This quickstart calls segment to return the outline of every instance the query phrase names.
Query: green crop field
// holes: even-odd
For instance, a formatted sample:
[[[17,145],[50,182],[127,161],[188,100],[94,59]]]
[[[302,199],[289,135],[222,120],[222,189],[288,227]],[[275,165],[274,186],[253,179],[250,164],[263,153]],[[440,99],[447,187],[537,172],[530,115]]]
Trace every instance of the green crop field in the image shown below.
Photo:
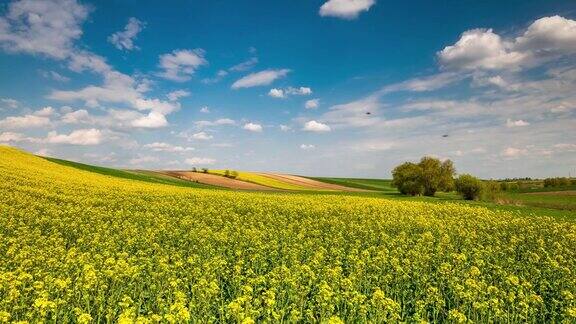
[[[558,218],[499,210],[445,201],[433,203],[336,194],[252,193],[185,187],[115,177],[56,163],[8,147],[0,147],[0,317],[3,321],[52,322],[336,322],[559,322],[576,320],[576,223]]]

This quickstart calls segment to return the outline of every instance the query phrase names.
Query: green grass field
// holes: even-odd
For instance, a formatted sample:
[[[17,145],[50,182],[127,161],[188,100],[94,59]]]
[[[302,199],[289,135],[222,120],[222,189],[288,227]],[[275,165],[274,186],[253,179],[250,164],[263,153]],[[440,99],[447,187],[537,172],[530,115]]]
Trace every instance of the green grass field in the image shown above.
[[[371,179],[349,178],[340,178],[318,177],[308,177],[308,178],[333,184],[341,185],[354,188],[370,190],[374,190],[382,192],[397,192],[397,190],[391,186],[391,180],[387,179]]]

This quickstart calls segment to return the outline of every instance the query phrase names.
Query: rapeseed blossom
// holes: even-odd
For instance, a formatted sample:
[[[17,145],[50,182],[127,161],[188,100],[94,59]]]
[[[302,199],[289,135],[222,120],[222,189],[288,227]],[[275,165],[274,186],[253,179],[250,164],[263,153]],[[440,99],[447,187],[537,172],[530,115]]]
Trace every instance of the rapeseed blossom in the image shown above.
[[[452,203],[435,204],[350,196],[249,193],[175,187],[113,178],[61,166],[10,148],[0,147],[0,322],[160,323],[209,322],[375,322],[576,322],[576,224],[570,221],[538,216],[527,216]]]

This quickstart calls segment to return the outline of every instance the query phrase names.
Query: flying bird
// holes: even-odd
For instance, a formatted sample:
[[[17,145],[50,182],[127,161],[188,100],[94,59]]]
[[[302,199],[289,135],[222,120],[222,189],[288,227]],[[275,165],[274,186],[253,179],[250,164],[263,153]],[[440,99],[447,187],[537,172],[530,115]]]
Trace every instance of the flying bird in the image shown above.
[[[442,135],[443,138],[446,138],[450,136],[447,134]]]

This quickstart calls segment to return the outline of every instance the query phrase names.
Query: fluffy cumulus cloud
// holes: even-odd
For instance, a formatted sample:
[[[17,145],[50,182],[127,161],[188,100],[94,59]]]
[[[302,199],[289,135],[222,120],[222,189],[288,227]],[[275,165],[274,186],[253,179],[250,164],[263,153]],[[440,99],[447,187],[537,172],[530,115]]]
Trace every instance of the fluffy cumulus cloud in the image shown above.
[[[29,114],[22,116],[11,116],[4,119],[0,120],[0,128],[5,129],[24,129],[44,127],[49,126],[51,122],[49,117],[44,115]]]
[[[114,45],[117,49],[130,51],[131,50],[138,49],[138,47],[134,45],[134,41],[139,33],[141,32],[145,25],[142,21],[138,20],[137,18],[131,17],[128,22],[123,31],[117,32],[109,36],[108,41]]]
[[[517,37],[504,38],[497,34],[491,29],[475,29],[464,32],[455,44],[446,47],[438,53],[439,62],[445,67],[451,69],[464,69],[471,70],[482,69],[486,70],[509,69],[518,69],[525,66],[533,66],[557,57],[576,53],[576,21],[559,16],[542,17],[535,21],[526,29],[524,33]]]
[[[49,132],[45,140],[46,143],[55,144],[60,144],[81,145],[85,146],[90,145],[96,145],[101,144],[104,138],[102,131],[93,128],[91,129],[83,129],[75,130],[68,134],[59,134],[55,131]]]
[[[312,92],[311,88],[307,87],[301,87],[297,88],[291,87],[289,87],[284,89],[278,88],[271,88],[268,94],[270,97],[282,99],[286,98],[291,95],[303,96],[312,94]]]
[[[242,128],[248,131],[255,132],[262,132],[263,128],[260,124],[250,122],[245,124],[244,125]]]
[[[173,145],[168,143],[160,142],[149,143],[143,146],[156,152],[160,152],[179,153],[192,151],[195,149],[191,147],[185,147]]]
[[[203,157],[193,157],[185,159],[185,163],[189,165],[196,166],[211,165],[215,163],[216,161],[215,159]]]
[[[319,99],[309,99],[311,100],[307,100],[304,105],[306,109],[315,109],[319,107],[320,101]]]
[[[324,17],[324,16],[328,16],[340,18],[345,19],[354,19],[358,17],[361,12],[367,11],[375,4],[375,0],[329,0],[320,7],[319,14]]]
[[[331,131],[331,128],[326,124],[312,120],[305,123],[303,129],[304,131],[315,132],[327,132]]]
[[[278,98],[282,99],[287,97],[282,89],[274,88],[273,88],[269,90],[268,95],[269,96],[274,98]]]
[[[315,145],[311,144],[301,144],[300,147],[302,150],[313,150],[315,149]]]
[[[285,77],[290,71],[289,69],[270,69],[250,74],[234,82],[231,87],[233,89],[248,88],[252,87],[269,85],[277,79]]]
[[[23,134],[12,132],[3,132],[1,133],[0,134],[0,143],[16,142],[20,142],[28,140],[27,139]]]
[[[454,68],[475,69],[479,68],[490,69],[497,69],[513,67],[517,67],[526,57],[525,53],[518,52],[513,50],[513,44],[502,40],[500,36],[496,34],[490,29],[475,29],[464,32],[459,40],[454,45],[448,46],[438,53],[441,64],[449,68]]]
[[[168,125],[168,121],[166,119],[165,115],[153,111],[148,114],[140,117],[134,120],[131,125],[137,128],[159,128],[164,127]]]
[[[182,50],[175,50],[171,53],[161,55],[159,66],[163,71],[158,74],[159,76],[172,81],[181,82],[188,81],[198,68],[204,65],[208,64],[208,62],[205,58],[205,51],[201,49],[190,50],[184,49]]]
[[[89,13],[89,7],[80,4],[74,0],[47,0],[43,1],[29,0],[12,1],[8,6],[5,16],[0,17],[0,46],[10,52],[20,52],[32,54],[39,54],[58,59],[64,59],[70,56],[73,51],[73,42],[82,36],[82,25]]]

